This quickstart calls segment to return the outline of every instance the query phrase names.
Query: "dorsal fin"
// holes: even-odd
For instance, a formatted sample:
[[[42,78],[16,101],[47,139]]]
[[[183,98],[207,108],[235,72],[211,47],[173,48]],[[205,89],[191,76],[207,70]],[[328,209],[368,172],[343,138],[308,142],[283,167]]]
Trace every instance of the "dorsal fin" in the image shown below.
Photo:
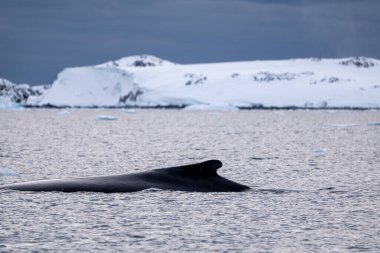
[[[181,174],[189,176],[198,177],[200,178],[205,177],[216,176],[217,174],[217,170],[222,167],[222,162],[218,160],[208,160],[203,162],[195,164],[188,165],[169,168],[162,169],[170,173]]]
[[[193,171],[195,170],[200,173],[202,174],[206,174],[213,175],[217,174],[217,170],[222,167],[222,162],[218,160],[208,160],[201,163],[190,165],[190,167],[196,167],[194,168],[190,168],[188,169]]]

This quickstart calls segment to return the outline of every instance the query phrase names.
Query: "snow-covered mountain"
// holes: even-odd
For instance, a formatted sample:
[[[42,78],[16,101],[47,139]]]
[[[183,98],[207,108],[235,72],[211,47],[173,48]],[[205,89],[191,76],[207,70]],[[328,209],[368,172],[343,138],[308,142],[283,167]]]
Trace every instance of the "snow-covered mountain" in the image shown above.
[[[351,107],[360,108],[380,108],[380,60],[362,57],[356,57],[340,59],[322,59],[316,58],[267,61],[256,61],[182,65],[173,63],[148,55],[128,57],[94,66],[67,68],[61,72],[49,91],[38,101],[33,105],[44,106],[78,106],[82,107],[105,106],[117,107],[128,106],[153,107],[160,106],[173,106],[182,107],[187,106],[188,109],[218,108],[291,107],[314,108]]]
[[[39,103],[40,101],[46,93],[46,92],[50,87],[50,85],[31,86],[27,84],[15,84],[6,79],[0,78],[0,107],[11,107],[29,104],[27,103],[34,104]]]
[[[176,65],[175,63],[158,58],[154,56],[143,54],[145,55],[139,55],[126,57],[116,60],[107,62],[102,64],[96,65],[96,67],[113,67],[117,68],[138,67],[152,67],[167,66],[171,66]]]

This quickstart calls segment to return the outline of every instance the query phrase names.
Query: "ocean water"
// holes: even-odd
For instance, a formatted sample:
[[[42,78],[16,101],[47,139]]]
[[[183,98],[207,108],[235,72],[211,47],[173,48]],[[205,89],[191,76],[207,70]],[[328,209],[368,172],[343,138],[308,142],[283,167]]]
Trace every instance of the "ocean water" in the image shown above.
[[[0,184],[42,179],[119,174],[199,162],[210,159],[219,159],[224,163],[218,174],[251,187],[250,191],[238,193],[195,193],[157,190],[153,189],[140,192],[118,194],[0,191],[0,252],[65,252],[69,251],[108,252],[306,252],[380,252],[380,126],[375,122],[380,122],[380,111],[268,111],[200,112],[169,110],[51,110],[0,110]]]

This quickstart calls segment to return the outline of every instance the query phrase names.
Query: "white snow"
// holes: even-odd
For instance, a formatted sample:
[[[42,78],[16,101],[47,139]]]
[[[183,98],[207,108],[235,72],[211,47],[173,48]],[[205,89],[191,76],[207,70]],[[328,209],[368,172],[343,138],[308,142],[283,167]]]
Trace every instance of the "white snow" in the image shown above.
[[[31,86],[31,90],[32,88],[35,92],[28,97],[26,102],[25,103],[25,104],[30,105],[35,105],[40,103],[42,99],[46,96],[48,90],[51,88],[50,85],[40,85],[38,86]]]
[[[40,103],[44,105],[50,104],[56,106],[115,106],[119,105],[119,101],[121,94],[127,94],[133,89],[133,85],[131,75],[125,71],[113,68],[78,67],[76,68],[68,68],[64,70],[58,75],[58,79],[53,83],[52,87]]]
[[[339,59],[318,59],[314,58],[282,60],[234,62],[180,65],[148,55],[128,57],[94,66],[67,68],[62,71],[47,94],[38,101],[28,101],[29,104],[43,105],[89,107],[104,106],[135,106],[139,107],[172,106],[182,107],[187,106],[187,110],[234,110],[238,108],[263,107],[290,107],[315,108],[351,107],[364,108],[380,108],[380,67],[379,60],[362,57],[358,57]]]

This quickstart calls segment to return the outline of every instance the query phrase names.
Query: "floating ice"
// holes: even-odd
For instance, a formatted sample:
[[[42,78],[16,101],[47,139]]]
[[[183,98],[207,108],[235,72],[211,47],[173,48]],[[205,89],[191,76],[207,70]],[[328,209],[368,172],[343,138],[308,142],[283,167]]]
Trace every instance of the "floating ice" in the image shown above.
[[[329,126],[337,127],[341,128],[345,128],[350,127],[358,126],[358,124],[352,123],[348,124],[326,124]]]
[[[0,176],[16,176],[19,174],[14,171],[10,169],[2,167],[0,167]]]
[[[211,111],[210,110],[209,115],[218,116],[222,115],[222,112],[218,111]]]
[[[58,113],[61,115],[66,115],[70,113],[69,111],[65,110],[61,111]]]
[[[114,116],[104,115],[98,115],[96,119],[99,120],[117,120],[118,118]]]
[[[133,114],[137,112],[135,109],[126,109],[124,110],[123,111],[123,112],[129,114]]]
[[[229,105],[217,105],[199,104],[193,104],[195,105],[191,105],[184,108],[183,110],[188,111],[215,111],[219,112],[226,111],[237,111],[239,110],[237,107]]]
[[[320,156],[324,155],[327,151],[327,149],[323,148],[315,148],[311,150],[312,152],[312,154],[313,152],[315,156]]]

